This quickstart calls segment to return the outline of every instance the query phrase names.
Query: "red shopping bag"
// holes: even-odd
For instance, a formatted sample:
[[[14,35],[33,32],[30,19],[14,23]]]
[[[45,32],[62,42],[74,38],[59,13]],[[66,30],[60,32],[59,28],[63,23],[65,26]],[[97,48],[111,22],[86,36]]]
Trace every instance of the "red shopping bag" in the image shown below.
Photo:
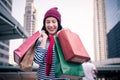
[[[23,57],[27,51],[28,49],[29,51],[29,49],[36,41],[40,36],[40,34],[38,30],[36,33],[35,33],[22,43],[18,48],[14,50],[14,60],[18,65],[20,63]]]
[[[90,60],[90,58],[83,44],[82,43],[82,42],[77,34],[73,32],[68,29],[63,29],[58,33],[58,37],[62,50],[66,61],[71,62],[82,63],[88,60]]]

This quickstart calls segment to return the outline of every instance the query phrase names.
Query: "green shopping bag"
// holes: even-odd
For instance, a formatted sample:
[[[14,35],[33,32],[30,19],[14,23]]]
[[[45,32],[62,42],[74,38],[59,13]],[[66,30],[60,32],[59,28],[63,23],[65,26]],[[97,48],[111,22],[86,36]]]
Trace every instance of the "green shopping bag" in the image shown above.
[[[65,61],[62,51],[61,46],[60,48],[60,44],[58,40],[58,37],[53,38],[55,39],[55,55],[56,53],[55,58],[56,58],[55,61],[55,65],[56,69],[55,67],[55,73],[56,77],[67,78],[74,79],[78,79],[84,76],[84,73],[82,65],[78,63],[73,63]]]

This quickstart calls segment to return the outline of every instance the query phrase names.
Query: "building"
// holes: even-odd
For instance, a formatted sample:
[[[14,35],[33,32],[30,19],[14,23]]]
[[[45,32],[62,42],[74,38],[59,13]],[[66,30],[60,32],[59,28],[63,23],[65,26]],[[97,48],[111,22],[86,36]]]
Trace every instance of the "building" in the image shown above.
[[[1,65],[8,66],[9,54],[9,41],[7,40],[3,41],[0,41],[0,67]]]
[[[94,49],[95,61],[97,61],[106,60],[107,58],[107,40],[106,37],[107,39],[106,34],[106,24],[105,9],[105,5],[104,0],[94,0]]]
[[[107,33],[108,47],[108,58],[120,58],[120,36],[119,38],[120,34],[120,0],[105,0],[106,14],[107,29]]]
[[[9,1],[0,1],[0,10],[1,8],[0,13],[0,37],[2,37],[5,33],[6,32],[1,32],[1,30],[4,31],[3,29],[5,29],[4,24],[3,23],[5,22],[5,21],[2,14],[2,9],[5,9],[6,13],[9,13],[7,14],[11,15],[12,7],[12,0],[7,0]],[[3,65],[7,66],[8,65],[9,55],[9,40],[0,40],[0,65]],[[2,24],[2,20],[3,22]]]
[[[120,20],[120,0],[105,0],[105,4],[106,16],[107,30],[107,34],[114,26],[115,28],[115,26]]]
[[[107,35],[108,41],[108,58],[120,58],[120,20],[108,33]]]
[[[26,30],[29,34],[30,35],[31,35],[35,32],[36,24],[36,9],[34,5],[34,0],[26,0],[26,4],[24,18],[24,26]]]
[[[13,18],[11,14],[12,10],[12,0],[0,0],[0,66],[5,66],[10,64],[8,64],[9,56],[9,40],[12,39],[22,38],[26,38],[28,37],[28,33],[26,32],[15,18]]]

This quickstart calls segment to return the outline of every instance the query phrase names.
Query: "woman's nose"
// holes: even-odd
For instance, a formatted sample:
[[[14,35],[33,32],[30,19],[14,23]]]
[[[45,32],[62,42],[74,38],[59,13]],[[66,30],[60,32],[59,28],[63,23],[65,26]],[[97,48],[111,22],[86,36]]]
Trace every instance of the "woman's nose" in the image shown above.
[[[53,25],[52,21],[49,25],[49,26],[53,26]]]

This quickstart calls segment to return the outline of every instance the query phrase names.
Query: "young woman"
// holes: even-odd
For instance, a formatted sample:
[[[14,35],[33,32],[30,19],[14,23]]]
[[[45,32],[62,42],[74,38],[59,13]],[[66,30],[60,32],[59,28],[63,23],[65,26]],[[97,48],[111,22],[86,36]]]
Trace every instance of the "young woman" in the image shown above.
[[[61,22],[61,14],[57,11],[57,7],[55,7],[50,9],[45,13],[43,21],[43,25],[41,33],[41,37],[38,40],[36,46],[34,60],[35,63],[39,64],[39,68],[37,74],[37,80],[44,80],[48,79],[46,80],[54,79],[55,77],[55,52],[54,48],[55,46],[54,42],[54,38],[53,38],[56,34],[58,31],[62,29]]]

